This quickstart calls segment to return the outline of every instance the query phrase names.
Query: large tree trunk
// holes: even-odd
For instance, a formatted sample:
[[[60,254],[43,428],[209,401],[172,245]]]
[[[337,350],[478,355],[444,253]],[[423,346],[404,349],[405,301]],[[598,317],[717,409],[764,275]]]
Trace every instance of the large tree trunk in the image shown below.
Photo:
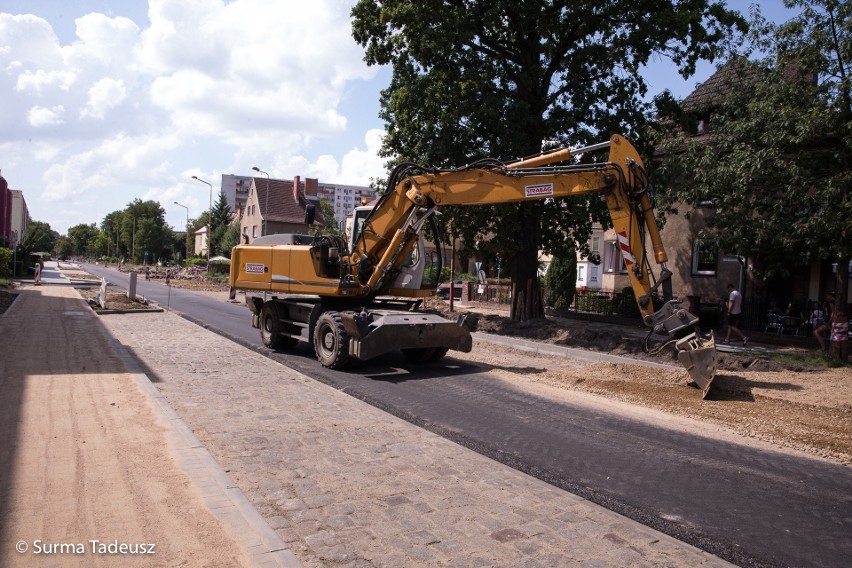
[[[540,222],[539,208],[537,203],[521,203],[518,208],[519,224],[521,231],[517,253],[512,256],[511,263],[512,295],[511,318],[516,321],[524,321],[544,317],[544,308],[538,274],[538,257]]]

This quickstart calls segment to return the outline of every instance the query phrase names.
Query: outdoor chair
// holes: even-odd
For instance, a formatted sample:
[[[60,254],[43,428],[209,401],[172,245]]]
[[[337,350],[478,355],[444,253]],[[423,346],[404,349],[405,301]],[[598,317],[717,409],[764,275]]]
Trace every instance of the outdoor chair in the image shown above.
[[[769,313],[767,316],[767,325],[765,329],[765,333],[769,333],[771,332],[781,334],[783,329],[783,316],[777,314]]]

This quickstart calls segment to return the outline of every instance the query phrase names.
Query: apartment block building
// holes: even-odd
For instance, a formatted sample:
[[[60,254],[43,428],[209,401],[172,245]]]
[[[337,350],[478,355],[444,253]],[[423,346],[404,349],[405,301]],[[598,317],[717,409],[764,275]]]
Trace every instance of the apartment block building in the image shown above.
[[[244,213],[253,178],[250,176],[241,176],[229,174],[223,174],[221,178],[221,193],[224,194],[230,207],[235,219],[241,218]]]

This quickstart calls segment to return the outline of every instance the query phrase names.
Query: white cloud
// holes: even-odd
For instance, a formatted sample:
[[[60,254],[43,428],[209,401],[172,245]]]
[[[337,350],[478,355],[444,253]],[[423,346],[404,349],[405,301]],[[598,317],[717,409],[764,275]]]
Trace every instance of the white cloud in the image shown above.
[[[383,161],[375,156],[380,132],[367,134],[366,147],[346,140],[355,121],[344,115],[341,105],[353,81],[370,81],[377,72],[363,63],[363,50],[351,37],[350,9],[355,0],[228,0],[149,0],[148,22],[90,12],[75,19],[77,40],[62,46],[48,21],[32,15],[0,14],[0,90],[5,109],[0,115],[0,141],[17,143],[19,162],[42,177],[31,186],[45,189],[38,194],[47,204],[71,197],[91,207],[75,206],[75,210],[93,218],[79,222],[99,222],[105,213],[124,206],[136,196],[158,196],[172,200],[187,188],[184,173],[194,167],[207,172],[246,173],[253,164],[265,168],[275,177],[307,176],[350,184],[367,184],[370,178],[384,175]],[[324,155],[307,155],[310,149],[325,146]],[[31,193],[36,219],[39,205]]]
[[[385,132],[379,129],[371,129],[365,134],[366,150],[353,149],[344,156],[341,171],[341,183],[354,183],[344,181],[350,179],[358,179],[358,185],[368,185],[371,179],[386,177],[385,159],[378,156]]]
[[[85,108],[81,112],[81,117],[87,117],[103,119],[107,111],[121,104],[127,96],[127,91],[123,81],[110,78],[103,78],[97,82],[89,89],[88,96],[88,101]]]
[[[52,202],[83,194],[90,191],[123,186],[141,186],[159,184],[169,179],[169,153],[178,143],[177,139],[165,136],[131,137],[120,134],[85,151],[70,155],[63,163],[54,164],[48,168],[44,175],[45,190],[42,195],[45,200]]]
[[[36,128],[48,126],[58,125],[63,123],[62,115],[66,111],[62,105],[58,105],[50,108],[41,107],[37,106],[33,107],[28,111],[27,116],[30,125]]]
[[[16,87],[18,91],[30,91],[40,95],[51,88],[56,87],[62,91],[69,91],[76,79],[76,74],[66,71],[47,71],[40,69],[34,72],[27,70],[18,76]]]

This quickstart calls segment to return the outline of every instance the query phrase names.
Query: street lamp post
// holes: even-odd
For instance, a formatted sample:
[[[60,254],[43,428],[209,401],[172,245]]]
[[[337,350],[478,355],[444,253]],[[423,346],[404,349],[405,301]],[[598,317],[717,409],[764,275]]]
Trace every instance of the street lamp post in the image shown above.
[[[210,268],[211,235],[212,207],[212,185],[211,183],[201,179],[196,176],[192,176],[192,178],[209,186],[210,194],[210,208],[208,212],[207,241],[207,247],[208,271]]]
[[[174,204],[180,206],[186,210],[186,223],[185,227],[186,237],[185,242],[186,246],[187,260],[189,255],[189,221],[188,206],[185,206],[175,201]]]
[[[268,206],[269,190],[269,174],[255,166],[251,169],[267,176],[266,192],[265,203],[263,215],[262,233],[261,236],[265,236],[267,227]]]

